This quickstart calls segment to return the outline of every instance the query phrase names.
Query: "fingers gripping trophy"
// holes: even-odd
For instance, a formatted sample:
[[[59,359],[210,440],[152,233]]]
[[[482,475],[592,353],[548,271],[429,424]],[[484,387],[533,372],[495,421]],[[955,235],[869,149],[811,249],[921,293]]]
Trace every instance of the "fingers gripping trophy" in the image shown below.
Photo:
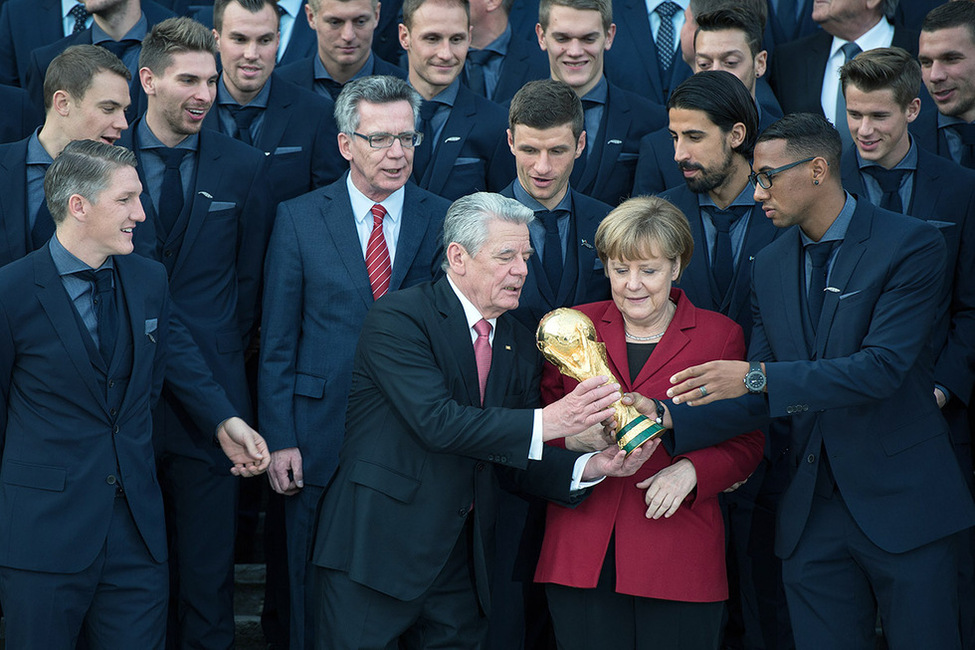
[[[536,333],[537,345],[544,357],[559,369],[561,373],[578,381],[601,375],[618,382],[609,367],[605,345],[597,340],[595,328],[591,320],[580,311],[568,308],[559,308],[548,313],[541,319]],[[616,439],[618,446],[628,455],[645,442],[661,435],[666,429],[655,421],[618,400],[613,404],[617,424]]]

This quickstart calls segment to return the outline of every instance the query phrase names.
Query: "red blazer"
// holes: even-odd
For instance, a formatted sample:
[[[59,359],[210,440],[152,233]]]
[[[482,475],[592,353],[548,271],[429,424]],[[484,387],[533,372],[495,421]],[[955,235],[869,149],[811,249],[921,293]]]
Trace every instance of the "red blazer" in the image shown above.
[[[614,528],[617,566],[616,592],[637,596],[695,602],[715,602],[728,598],[723,521],[717,498],[724,489],[748,477],[762,459],[764,436],[755,430],[712,447],[672,458],[661,445],[633,478],[607,478],[574,510],[552,504],[548,505],[545,534],[535,580],[580,588],[595,588]],[[630,383],[622,315],[611,300],[576,307],[592,319],[599,339],[606,344],[610,367],[625,390],[663,399],[671,376],[686,367],[716,359],[744,359],[745,348],[741,327],[721,314],[695,308],[681,290],[672,288],[671,297],[678,305],[670,326],[634,382]],[[645,492],[634,485],[682,458],[691,459],[696,469],[698,484],[672,518],[646,519]],[[542,400],[547,404],[569,392],[577,383],[546,363],[542,381]]]

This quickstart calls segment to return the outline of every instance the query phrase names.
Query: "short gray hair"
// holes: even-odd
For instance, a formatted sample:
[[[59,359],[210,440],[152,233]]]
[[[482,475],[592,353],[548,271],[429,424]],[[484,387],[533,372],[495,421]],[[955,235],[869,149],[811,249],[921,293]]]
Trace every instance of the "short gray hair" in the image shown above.
[[[339,132],[350,135],[358,129],[360,119],[359,104],[363,101],[375,104],[386,104],[402,101],[409,102],[413,111],[415,125],[419,117],[419,112],[423,97],[402,79],[391,76],[373,75],[349,81],[343,88],[335,102],[334,115]]]
[[[69,198],[73,195],[80,195],[92,203],[97,202],[99,194],[108,187],[110,177],[114,171],[124,166],[136,167],[137,159],[131,151],[121,146],[115,146],[90,140],[77,140],[69,143],[45,173],[44,188],[48,209],[55,223],[61,223],[66,217]]]
[[[460,244],[471,256],[476,255],[487,239],[488,223],[493,220],[499,220],[511,223],[527,225],[534,220],[534,211],[515,200],[495,193],[478,192],[457,199],[448,209],[443,226],[444,250],[452,243]],[[441,265],[444,270],[450,269],[446,257]]]

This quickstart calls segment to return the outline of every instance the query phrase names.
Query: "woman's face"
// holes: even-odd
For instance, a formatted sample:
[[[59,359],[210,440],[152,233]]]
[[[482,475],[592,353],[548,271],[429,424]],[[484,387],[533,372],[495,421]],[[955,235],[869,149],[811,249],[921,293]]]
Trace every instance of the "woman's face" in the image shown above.
[[[670,260],[658,255],[659,247],[651,244],[648,257],[644,259],[628,260],[609,258],[606,267],[611,285],[612,297],[617,307],[623,315],[627,324],[636,327],[653,327],[665,317],[671,286],[679,274],[679,260]]]

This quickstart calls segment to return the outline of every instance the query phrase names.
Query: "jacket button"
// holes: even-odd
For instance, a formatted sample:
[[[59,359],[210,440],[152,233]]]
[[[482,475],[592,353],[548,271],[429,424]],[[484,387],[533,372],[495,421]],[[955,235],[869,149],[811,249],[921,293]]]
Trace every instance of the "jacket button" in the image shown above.
[[[165,252],[164,250],[164,255],[167,259],[168,258],[172,257],[173,253],[173,251],[171,250],[166,250]]]
[[[488,456],[488,461],[493,462],[494,462],[495,458],[493,454]]]
[[[506,456],[501,456],[500,458],[500,462],[505,463],[509,462]]]
[[[110,415],[113,416],[117,415],[117,409],[113,408],[111,408],[110,411]]]
[[[106,479],[106,483],[110,485],[115,485],[117,481],[116,477],[113,475],[109,475]]]
[[[794,409],[792,406],[788,406],[787,409],[786,408],[788,414],[790,414],[794,413]]]
[[[809,454],[807,457],[807,462],[811,464],[815,462],[815,455],[813,454]]]
[[[485,466],[483,462],[478,462],[475,467],[475,471],[479,472],[483,471],[485,468]]]
[[[114,434],[118,434],[120,430],[118,425],[114,425],[113,428],[113,432]]]
[[[465,507],[461,507],[458,511],[458,515],[461,517],[465,517],[468,513],[468,509]]]
[[[111,379],[108,382],[108,387],[110,388],[114,388],[115,384],[115,381]]]
[[[808,405],[803,405],[802,410],[804,412],[808,411]]]

